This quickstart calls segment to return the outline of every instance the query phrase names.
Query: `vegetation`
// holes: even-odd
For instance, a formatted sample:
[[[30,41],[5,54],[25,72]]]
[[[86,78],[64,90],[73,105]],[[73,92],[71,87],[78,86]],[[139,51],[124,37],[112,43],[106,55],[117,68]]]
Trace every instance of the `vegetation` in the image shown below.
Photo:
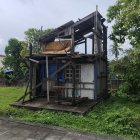
[[[28,43],[31,43],[33,46],[33,53],[39,53],[40,49],[39,44],[39,39],[40,37],[49,33],[53,30],[52,29],[42,30],[34,28],[30,28],[26,31],[25,32],[25,40],[23,41],[19,41],[19,40],[15,38],[11,38],[8,42],[8,44],[5,49],[5,53],[6,57],[4,59],[3,63],[4,67],[3,69],[11,68],[9,69],[13,70],[13,73],[10,74],[6,80],[8,84],[16,85],[16,83],[20,80],[27,80],[28,74],[28,65],[24,58],[25,58],[26,55],[28,55]],[[3,75],[3,71],[0,71],[0,76],[6,77]]]
[[[123,57],[117,60],[113,60],[109,62],[109,78],[112,79],[116,78],[119,79],[123,79],[125,81],[124,84],[122,84],[118,92],[120,92],[125,95],[127,95],[130,99],[132,96],[132,99],[138,102],[139,100],[140,102],[140,72],[139,74],[140,63],[139,58],[140,60],[140,48],[134,48],[126,51],[126,55]]]
[[[108,9],[108,22],[112,22],[114,23],[112,27],[113,28],[112,32],[109,37],[113,42],[112,48],[112,52],[115,56],[116,60],[112,60],[109,64],[110,77],[114,76],[115,77],[125,80],[125,82],[115,94],[113,94],[111,98],[106,101],[102,101],[87,114],[88,115],[82,116],[74,115],[69,113],[55,112],[46,110],[38,111],[34,112],[30,110],[13,108],[8,105],[14,102],[22,95],[20,93],[24,93],[24,88],[14,87],[0,88],[0,115],[21,120],[33,122],[37,122],[45,124],[49,124],[84,131],[91,132],[95,132],[100,134],[104,134],[115,135],[123,136],[135,139],[140,139],[140,103],[139,105],[140,97],[140,75],[139,71],[140,65],[140,16],[140,5],[139,0],[117,0],[115,4]],[[27,42],[32,43],[34,47],[33,50],[35,53],[40,51],[38,47],[38,40],[40,36],[46,34],[50,32],[50,30],[46,30],[44,31],[32,28],[25,31],[25,42],[18,41],[17,39],[10,39],[7,46],[5,50],[6,56],[4,63],[5,67],[10,67],[15,71],[13,79],[20,79],[20,75],[24,76],[25,69],[25,64],[21,58],[27,54]],[[120,46],[126,42],[128,39],[133,48],[126,51],[125,55],[121,58],[118,58],[119,52],[123,50]]]
[[[115,43],[112,45],[111,51],[113,55],[114,55],[116,60],[118,60],[118,58],[120,54],[120,52],[122,52],[124,50]]]
[[[108,21],[109,23],[114,21],[114,25],[112,27],[112,33],[111,33],[109,38],[112,40],[115,46],[119,46],[123,44],[128,39],[133,47],[140,47],[140,19],[140,4],[139,0],[116,0],[116,4],[110,7],[109,6],[107,17],[108,17]]]
[[[38,111],[34,112],[30,110],[15,108],[9,106],[9,104],[14,102],[20,97],[24,90],[24,88],[14,87],[10,87],[4,88],[0,88],[0,115],[3,116],[25,121],[36,122],[45,124],[49,124],[62,127],[89,132],[95,132],[98,134],[103,134],[114,135],[123,136],[135,139],[139,139],[140,137],[140,104],[129,101],[126,98],[118,96],[118,97],[113,95],[111,98],[106,101],[102,101],[96,106],[86,115],[85,116],[79,115],[74,115],[69,113],[55,112],[46,110]]]
[[[5,53],[6,57],[4,58],[3,63],[5,68],[9,68],[14,71],[14,72],[7,76],[9,76],[9,82],[15,82],[16,84],[16,80],[17,82],[20,78],[21,79],[26,76],[27,70],[27,65],[25,61],[22,57],[21,55],[22,49],[26,46],[25,42],[19,41],[17,39],[13,38],[9,40],[8,43],[8,44],[5,49]]]
[[[125,82],[121,87],[119,92],[126,94],[135,98],[135,100],[140,101],[140,75],[139,71],[140,65],[140,22],[140,5],[139,0],[117,0],[115,5],[111,6],[108,10],[108,15],[107,13],[108,18],[108,22],[113,22],[114,20],[114,23],[112,27],[112,32],[109,37],[113,42],[113,46],[112,51],[115,55],[116,58],[118,58],[120,47],[120,46],[126,42],[126,40],[129,40],[133,48],[128,50],[126,50],[126,54],[121,58],[118,60],[110,62],[110,66],[109,67],[110,71],[110,75],[114,74],[120,76],[118,77],[122,79],[126,81]]]
[[[33,52],[35,53],[39,53],[40,49],[39,38],[42,36],[46,35],[52,31],[54,29],[49,29],[45,30],[33,28],[29,28],[26,32],[25,30],[25,38],[26,42],[31,43],[33,46]]]

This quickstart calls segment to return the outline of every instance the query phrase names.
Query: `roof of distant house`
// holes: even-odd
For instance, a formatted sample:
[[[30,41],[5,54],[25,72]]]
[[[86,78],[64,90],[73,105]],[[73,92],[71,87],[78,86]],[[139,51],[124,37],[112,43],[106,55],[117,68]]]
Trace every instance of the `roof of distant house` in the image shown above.
[[[5,55],[1,55],[0,53],[0,57],[5,57]]]

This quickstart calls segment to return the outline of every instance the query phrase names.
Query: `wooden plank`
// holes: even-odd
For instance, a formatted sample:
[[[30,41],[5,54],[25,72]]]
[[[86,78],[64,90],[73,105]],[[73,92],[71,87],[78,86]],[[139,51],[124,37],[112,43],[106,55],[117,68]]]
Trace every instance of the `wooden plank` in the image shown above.
[[[39,61],[35,60],[36,59],[29,58],[29,61],[39,64]]]
[[[97,102],[95,102],[92,100],[83,100],[85,101],[78,103],[80,104],[76,104],[76,106],[72,106],[70,103],[70,105],[56,104],[57,103],[50,104],[46,104],[45,99],[43,100],[45,101],[37,99],[31,102],[29,101],[24,104],[22,104],[19,102],[12,104],[9,105],[16,107],[23,107],[28,109],[37,110],[48,109],[46,110],[60,111],[69,112],[79,114],[84,114],[88,112],[91,108],[97,104]]]
[[[53,88],[60,89],[74,89],[74,87],[70,87],[60,86],[53,86]],[[94,88],[77,88],[75,89],[82,90],[94,90]],[[86,93],[85,92],[85,94],[86,94]]]
[[[76,82],[76,84],[94,84],[94,82]],[[73,83],[71,82],[65,82],[68,83]]]

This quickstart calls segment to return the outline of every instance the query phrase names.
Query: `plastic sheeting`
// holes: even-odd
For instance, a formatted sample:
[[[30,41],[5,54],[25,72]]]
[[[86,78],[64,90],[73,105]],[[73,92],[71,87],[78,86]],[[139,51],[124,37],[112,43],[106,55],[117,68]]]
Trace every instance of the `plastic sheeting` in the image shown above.
[[[50,75],[60,67],[64,65],[64,63],[57,63],[53,62],[55,63],[49,63],[48,66],[48,74]],[[39,73],[39,77],[40,81],[41,81],[46,78],[46,65],[45,64],[41,64],[40,67]],[[63,82],[64,80],[64,70],[61,71],[57,74],[50,79],[53,80]]]

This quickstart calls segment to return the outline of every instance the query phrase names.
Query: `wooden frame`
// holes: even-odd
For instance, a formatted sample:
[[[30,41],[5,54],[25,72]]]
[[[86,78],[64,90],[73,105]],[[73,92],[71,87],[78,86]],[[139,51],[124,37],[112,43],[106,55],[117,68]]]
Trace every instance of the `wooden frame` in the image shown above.
[[[26,58],[30,63],[30,70],[29,83],[26,89],[25,94],[20,100],[24,101],[25,97],[28,95],[30,96],[30,100],[34,99],[37,91],[35,90],[41,87],[43,83],[46,83],[46,94],[47,102],[50,102],[50,96],[49,81],[55,76],[63,70],[67,68],[65,67],[71,66],[71,70],[72,74],[71,81],[72,87],[69,88],[72,89],[72,105],[76,104],[75,98],[76,96],[76,90],[78,89],[89,90],[93,90],[95,95],[94,99],[97,100],[99,96],[102,97],[107,94],[107,39],[107,27],[104,25],[101,14],[98,12],[98,8],[96,6],[96,11],[74,23],[75,22],[71,21],[57,28],[49,34],[46,36],[40,38],[40,44],[46,44],[54,41],[56,37],[60,37],[66,39],[71,39],[72,41],[71,51],[69,53],[63,54],[54,54],[48,55],[32,54],[32,45],[30,45],[30,55]],[[76,71],[76,65],[80,65],[78,64],[93,64],[94,66],[94,78],[93,82],[88,82],[84,84],[94,84],[95,87],[93,88],[78,87],[77,85],[81,82],[83,84],[80,80],[78,82],[76,76],[77,76]],[[38,76],[36,71],[35,68],[40,66],[41,65],[45,65],[46,72],[46,76],[44,79],[37,83],[36,80]],[[49,63],[51,63],[52,62],[57,64],[60,63],[65,64],[59,67],[50,74],[49,73]],[[83,42],[85,46],[84,49],[84,54],[79,54],[75,52],[75,49],[76,45],[83,44]],[[93,39],[92,40],[92,54],[88,54],[87,50],[89,46],[87,44],[87,38]],[[59,84],[54,86],[54,88],[61,88],[70,89],[67,87],[60,87]],[[91,32],[92,34],[86,37],[84,36]],[[102,91],[99,89],[105,89],[104,91],[102,90]],[[105,91],[104,95],[101,93]],[[103,75],[102,73],[103,70]]]

